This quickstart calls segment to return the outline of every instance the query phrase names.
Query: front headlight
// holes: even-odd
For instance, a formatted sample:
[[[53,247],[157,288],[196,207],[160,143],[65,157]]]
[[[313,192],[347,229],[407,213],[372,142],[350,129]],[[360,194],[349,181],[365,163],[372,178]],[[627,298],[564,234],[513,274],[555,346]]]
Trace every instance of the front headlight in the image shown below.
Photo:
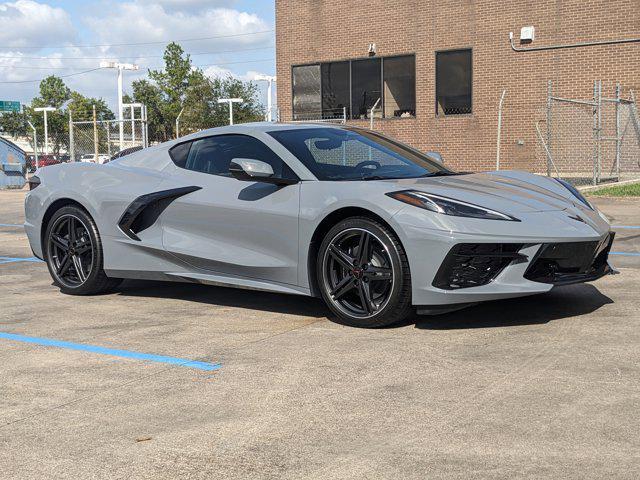
[[[385,195],[405,203],[437,213],[453,216],[466,217],[492,220],[515,221],[519,222],[520,220],[512,216],[483,207],[465,202],[438,195],[412,190],[403,190],[405,191],[391,192]]]
[[[574,186],[567,182],[559,178],[555,178],[556,181],[562,185],[577,199],[591,210],[596,210],[586,199]]]

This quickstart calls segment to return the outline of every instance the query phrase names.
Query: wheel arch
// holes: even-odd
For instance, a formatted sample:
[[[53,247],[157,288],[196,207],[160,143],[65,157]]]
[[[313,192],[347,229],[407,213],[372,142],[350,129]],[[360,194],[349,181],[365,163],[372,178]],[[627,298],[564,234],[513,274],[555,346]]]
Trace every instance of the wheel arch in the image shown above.
[[[402,242],[400,237],[392,225],[382,217],[371,210],[362,207],[351,206],[340,208],[329,213],[323,219],[317,226],[311,238],[309,245],[307,260],[307,267],[309,287],[312,296],[316,297],[320,297],[320,292],[317,280],[317,263],[316,261],[320,245],[324,237],[333,226],[348,218],[355,217],[365,217],[380,223],[387,227],[396,237],[404,249]]]
[[[40,232],[40,242],[43,254],[44,256],[45,248],[45,237],[48,225],[55,212],[66,206],[75,206],[83,210],[89,217],[94,219],[86,207],[76,200],[69,198],[60,198],[51,203],[43,216]]]

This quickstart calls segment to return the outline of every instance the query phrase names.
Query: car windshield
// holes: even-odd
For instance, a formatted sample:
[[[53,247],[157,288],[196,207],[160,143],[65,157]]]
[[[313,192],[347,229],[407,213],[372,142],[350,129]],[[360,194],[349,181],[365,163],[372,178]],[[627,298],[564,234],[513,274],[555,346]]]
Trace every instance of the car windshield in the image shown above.
[[[398,178],[412,178],[454,174],[426,155],[371,131],[347,128],[299,128],[267,132],[294,155],[320,180],[374,180]]]

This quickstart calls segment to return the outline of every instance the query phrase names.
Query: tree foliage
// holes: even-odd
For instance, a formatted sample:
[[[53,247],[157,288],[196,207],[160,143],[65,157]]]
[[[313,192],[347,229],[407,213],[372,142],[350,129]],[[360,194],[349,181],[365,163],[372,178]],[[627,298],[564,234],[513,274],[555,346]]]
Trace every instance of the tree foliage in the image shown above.
[[[160,142],[175,138],[176,120],[180,114],[180,135],[228,124],[228,106],[218,104],[218,98],[242,97],[245,103],[234,105],[234,123],[240,123],[261,120],[264,116],[264,110],[259,100],[257,85],[251,82],[245,82],[232,77],[209,79],[201,69],[193,67],[190,57],[177,43],[170,43],[164,53],[164,69],[149,71],[149,78],[133,82],[133,100],[147,105],[149,140]]]

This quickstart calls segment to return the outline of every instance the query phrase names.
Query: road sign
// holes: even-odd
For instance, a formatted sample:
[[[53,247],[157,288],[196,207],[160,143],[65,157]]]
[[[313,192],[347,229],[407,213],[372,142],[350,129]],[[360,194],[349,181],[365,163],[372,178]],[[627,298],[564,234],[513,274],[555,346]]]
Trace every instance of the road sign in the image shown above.
[[[21,103],[18,101],[0,101],[0,112],[20,112],[21,110]]]

